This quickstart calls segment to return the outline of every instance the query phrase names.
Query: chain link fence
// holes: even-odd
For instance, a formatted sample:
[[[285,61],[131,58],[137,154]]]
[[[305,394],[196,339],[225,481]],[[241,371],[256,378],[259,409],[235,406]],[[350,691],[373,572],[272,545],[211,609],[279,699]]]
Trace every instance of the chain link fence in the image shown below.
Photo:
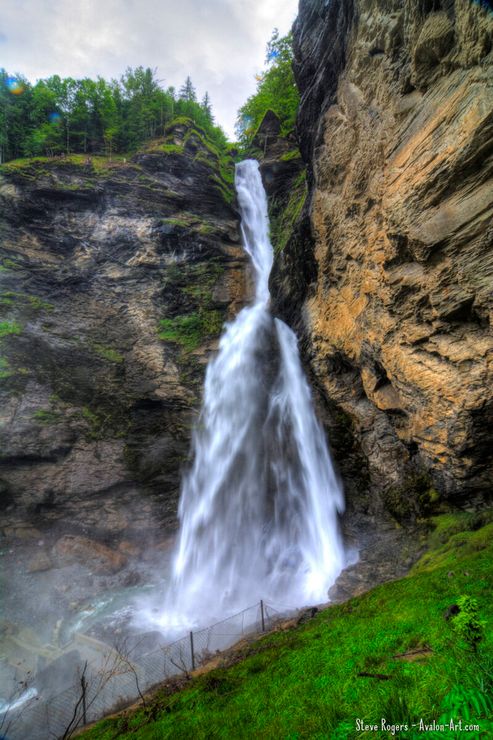
[[[70,738],[76,730],[141,698],[146,691],[173,676],[186,675],[247,635],[269,631],[286,615],[289,608],[283,608],[282,612],[262,601],[203,629],[192,632],[171,643],[148,647],[145,637],[133,644],[124,639],[112,647],[101,644],[103,650],[99,661],[87,661],[79,667],[72,685],[63,692],[50,696],[46,689],[38,693],[35,688],[35,679],[32,687],[22,684],[15,695],[0,710],[0,738],[8,740],[50,740]]]

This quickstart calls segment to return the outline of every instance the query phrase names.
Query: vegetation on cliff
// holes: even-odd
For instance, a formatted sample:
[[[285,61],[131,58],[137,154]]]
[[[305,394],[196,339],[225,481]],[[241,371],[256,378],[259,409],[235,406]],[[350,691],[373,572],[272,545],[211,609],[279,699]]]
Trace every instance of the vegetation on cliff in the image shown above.
[[[266,68],[257,78],[257,90],[245,103],[239,110],[236,128],[240,142],[246,145],[250,143],[261,123],[267,111],[271,110],[277,115],[281,123],[281,135],[285,135],[294,129],[297,110],[299,102],[299,94],[294,78],[292,67],[293,52],[291,33],[281,38],[276,28],[267,46],[266,59]]]
[[[480,725],[480,730],[469,737],[488,737],[492,730],[493,689],[492,632],[493,606],[491,602],[493,515],[489,514],[444,514],[432,519],[433,531],[427,536],[429,549],[406,578],[377,587],[364,595],[325,610],[305,624],[271,634],[227,657],[225,666],[193,678],[185,689],[171,694],[163,689],[146,702],[146,706],[100,723],[82,735],[89,740],[120,737],[159,738],[217,737],[314,738],[348,739],[368,736],[356,720],[379,726],[373,737],[392,738],[392,725],[408,725],[398,736],[407,739],[422,737],[423,724],[459,722]],[[457,738],[461,733],[447,729],[427,732],[427,738]]]
[[[225,148],[226,138],[221,128],[215,125],[210,100],[207,92],[200,104],[197,100],[195,89],[189,76],[178,93],[173,87],[163,88],[154,69],[139,67],[135,69],[128,68],[120,80],[62,78],[57,75],[38,81],[33,85],[26,79],[9,75],[5,70],[0,70],[0,162],[23,157],[76,153],[102,153],[109,154],[134,151],[145,141],[163,134],[166,127],[176,116],[186,116],[203,129],[218,148]]]

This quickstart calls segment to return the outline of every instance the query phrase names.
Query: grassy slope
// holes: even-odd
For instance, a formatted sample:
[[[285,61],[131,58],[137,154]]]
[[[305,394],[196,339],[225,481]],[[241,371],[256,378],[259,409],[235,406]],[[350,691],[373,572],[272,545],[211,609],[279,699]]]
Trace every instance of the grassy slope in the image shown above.
[[[101,722],[82,736],[87,739],[136,738],[148,740],[160,738],[327,738],[333,739],[392,737],[391,731],[365,733],[356,730],[356,718],[379,724],[383,717],[393,724],[426,720],[462,719],[480,723],[481,733],[400,732],[397,737],[469,737],[493,737],[493,724],[487,721],[493,679],[492,626],[493,622],[492,581],[493,517],[463,514],[437,516],[428,552],[406,578],[379,586],[367,594],[321,612],[317,617],[299,628],[268,635],[246,650],[246,659],[193,679],[185,689],[169,696],[158,692],[144,708]],[[463,594],[477,598],[481,617],[485,622],[484,637],[476,654],[459,636],[443,612]],[[413,661],[394,656],[419,648],[430,649]],[[389,680],[357,676],[361,672],[387,675]]]
[[[454,718],[481,724],[483,733],[438,733],[400,732],[397,737],[493,737],[493,724],[487,721],[493,679],[492,594],[493,523],[478,529],[479,519],[468,515],[444,515],[435,520],[436,528],[430,538],[430,550],[405,579],[381,586],[361,597],[324,611],[308,624],[289,631],[270,634],[246,650],[245,660],[193,679],[186,689],[168,696],[158,692],[146,707],[100,723],[82,736],[96,740],[131,737],[141,739],[168,738],[324,738],[393,737],[391,732],[366,733],[355,730],[356,718],[379,725],[382,717],[394,724]],[[477,597],[481,617],[486,621],[485,636],[476,654],[460,640],[450,621],[445,620],[442,613],[462,595]],[[305,190],[300,176],[300,191],[293,192],[286,218],[297,217]],[[7,172],[53,161],[45,158],[10,162],[2,168]],[[112,158],[91,156],[91,162],[96,172],[122,162],[123,156]],[[410,661],[395,656],[422,648],[421,659]],[[73,155],[63,161],[85,166],[85,155]],[[161,149],[167,153],[181,152],[184,147],[165,143]],[[358,676],[362,672],[385,675],[388,679]],[[13,326],[3,322],[4,334],[17,333]],[[224,180],[229,185],[232,176],[229,170]]]

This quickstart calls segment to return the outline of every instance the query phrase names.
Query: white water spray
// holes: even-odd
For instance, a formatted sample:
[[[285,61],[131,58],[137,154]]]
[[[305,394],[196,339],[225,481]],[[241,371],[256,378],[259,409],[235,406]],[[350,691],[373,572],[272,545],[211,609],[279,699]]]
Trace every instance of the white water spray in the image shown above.
[[[220,341],[219,352],[207,367],[203,407],[193,439],[193,465],[183,482],[179,508],[180,528],[171,584],[168,591],[162,625],[202,625],[263,599],[298,606],[326,601],[328,589],[344,566],[344,551],[338,530],[337,513],[343,510],[343,494],[335,475],[322,428],[315,417],[310,392],[300,361],[296,337],[288,326],[270,314],[268,281],[273,259],[268,230],[267,202],[257,162],[249,159],[236,166],[236,185],[242,220],[241,228],[245,249],[251,257],[256,275],[255,304],[242,310],[232,324],[227,325]]]

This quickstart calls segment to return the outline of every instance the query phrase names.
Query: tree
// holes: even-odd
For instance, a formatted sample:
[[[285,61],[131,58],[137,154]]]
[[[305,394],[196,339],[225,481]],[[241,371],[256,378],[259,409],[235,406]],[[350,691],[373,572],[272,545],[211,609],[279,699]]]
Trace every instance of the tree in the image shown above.
[[[65,133],[65,145],[66,153],[70,154],[70,135],[72,116],[74,111],[75,101],[77,90],[77,82],[72,78],[66,78],[62,79],[59,75],[54,75],[46,80],[46,86],[55,93],[58,109],[61,111]]]
[[[5,161],[23,155],[22,144],[25,129],[29,124],[29,115],[32,102],[32,88],[28,81],[20,75],[10,76],[5,69],[0,69],[0,161]]]
[[[133,151],[149,138],[163,135],[169,122],[176,116],[186,116],[206,132],[218,149],[226,148],[226,138],[220,127],[215,126],[209,97],[207,93],[200,104],[196,101],[196,93],[189,76],[177,97],[173,87],[163,88],[162,81],[157,79],[156,69],[140,67],[128,68],[119,80],[61,78],[58,74],[32,85],[20,75],[12,76],[0,69],[0,162],[24,156],[53,155],[63,152],[103,152],[111,157],[114,152]]]
[[[180,89],[179,94],[180,99],[189,102],[196,102],[197,98],[196,97],[196,91],[192,83],[191,77],[187,76],[186,80]]]
[[[273,110],[281,121],[281,134],[286,135],[294,128],[299,101],[299,95],[294,78],[292,67],[293,54],[291,33],[282,38],[275,28],[266,49],[266,61],[267,69],[258,76],[256,93],[249,98],[239,110],[236,125],[236,130],[240,140],[246,144],[253,138],[267,110]]]
[[[207,91],[206,92],[201,103],[201,107],[210,122],[213,123],[213,119],[212,108],[209,95]]]

